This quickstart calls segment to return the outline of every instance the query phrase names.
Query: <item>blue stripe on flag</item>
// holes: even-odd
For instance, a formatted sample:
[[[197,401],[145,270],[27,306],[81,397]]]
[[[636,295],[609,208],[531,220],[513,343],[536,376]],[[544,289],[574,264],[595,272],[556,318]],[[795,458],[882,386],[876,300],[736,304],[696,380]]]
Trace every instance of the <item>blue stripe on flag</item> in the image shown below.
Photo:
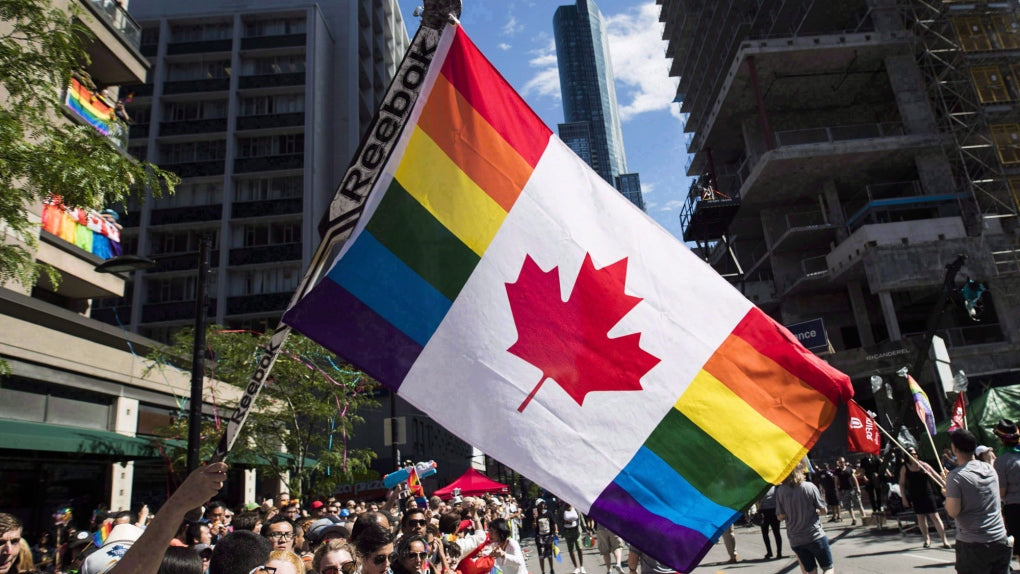
[[[371,233],[364,231],[357,238],[346,254],[329,273],[328,277],[351,293],[387,321],[420,345],[425,346],[451,307],[451,302],[379,242]]]
[[[709,539],[714,539],[722,529],[734,520],[736,510],[715,503],[700,492],[657,455],[646,447],[641,447],[629,463],[613,481],[650,512],[699,532]]]

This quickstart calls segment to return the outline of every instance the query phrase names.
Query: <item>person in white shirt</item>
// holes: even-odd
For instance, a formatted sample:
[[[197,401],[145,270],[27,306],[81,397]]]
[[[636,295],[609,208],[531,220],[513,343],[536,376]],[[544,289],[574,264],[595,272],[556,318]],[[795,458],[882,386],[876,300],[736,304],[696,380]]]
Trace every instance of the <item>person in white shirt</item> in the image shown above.
[[[489,522],[488,531],[490,541],[493,546],[492,554],[498,567],[502,570],[503,574],[527,574],[527,568],[524,555],[518,542],[511,537],[511,529],[506,519],[499,518]]]

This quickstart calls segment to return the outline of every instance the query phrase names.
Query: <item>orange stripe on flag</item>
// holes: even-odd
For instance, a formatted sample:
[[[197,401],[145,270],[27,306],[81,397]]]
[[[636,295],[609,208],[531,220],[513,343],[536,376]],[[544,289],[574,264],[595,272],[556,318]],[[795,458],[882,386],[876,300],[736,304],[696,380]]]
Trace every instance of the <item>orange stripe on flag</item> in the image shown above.
[[[731,333],[746,341],[759,353],[773,360],[793,375],[827,397],[834,404],[848,401],[853,395],[853,388],[847,375],[837,370],[803,347],[789,330],[777,323],[756,307],[750,310]]]
[[[784,431],[799,443],[810,448],[818,437],[818,429],[827,427],[835,417],[836,407],[828,398],[790,373],[771,359],[760,354],[744,340],[731,334],[717,350],[705,365],[704,369],[724,384],[759,413]]]
[[[451,159],[483,190],[506,211],[510,210],[533,172],[533,168],[524,159],[471,105],[449,82],[444,76],[439,75],[418,124]]]

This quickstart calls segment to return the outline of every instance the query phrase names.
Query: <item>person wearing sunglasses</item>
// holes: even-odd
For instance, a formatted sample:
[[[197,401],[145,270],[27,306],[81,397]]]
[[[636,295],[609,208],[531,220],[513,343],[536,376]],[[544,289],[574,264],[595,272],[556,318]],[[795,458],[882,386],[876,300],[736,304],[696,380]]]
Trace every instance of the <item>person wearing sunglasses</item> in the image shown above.
[[[428,546],[424,537],[416,534],[401,537],[397,550],[397,560],[392,566],[393,574],[420,574],[429,571],[428,553]]]
[[[355,558],[356,552],[352,546],[344,540],[335,539],[324,542],[316,551],[312,561],[312,574],[354,574],[358,569],[358,564]]]
[[[261,531],[261,535],[269,540],[272,544],[274,550],[280,550],[293,551],[295,540],[295,528],[293,523],[287,518],[283,516],[277,516],[264,524]]]
[[[393,538],[389,530],[376,523],[371,523],[359,532],[354,539],[357,556],[361,566],[360,574],[388,574],[390,570],[390,555],[394,552]]]
[[[428,526],[429,522],[423,509],[415,508],[406,510],[403,516],[400,523],[401,532],[402,536],[418,536],[422,537],[426,536]]]

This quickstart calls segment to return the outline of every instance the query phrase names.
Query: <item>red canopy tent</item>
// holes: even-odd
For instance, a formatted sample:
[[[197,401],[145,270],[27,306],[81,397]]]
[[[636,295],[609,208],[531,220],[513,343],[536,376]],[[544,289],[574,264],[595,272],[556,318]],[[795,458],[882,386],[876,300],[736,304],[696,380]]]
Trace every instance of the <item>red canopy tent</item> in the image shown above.
[[[477,496],[489,493],[505,493],[509,492],[508,486],[499,482],[493,480],[473,468],[470,468],[458,478],[446,486],[436,490],[433,494],[444,500],[447,500],[453,497],[453,489],[460,488],[461,492],[461,496]]]

